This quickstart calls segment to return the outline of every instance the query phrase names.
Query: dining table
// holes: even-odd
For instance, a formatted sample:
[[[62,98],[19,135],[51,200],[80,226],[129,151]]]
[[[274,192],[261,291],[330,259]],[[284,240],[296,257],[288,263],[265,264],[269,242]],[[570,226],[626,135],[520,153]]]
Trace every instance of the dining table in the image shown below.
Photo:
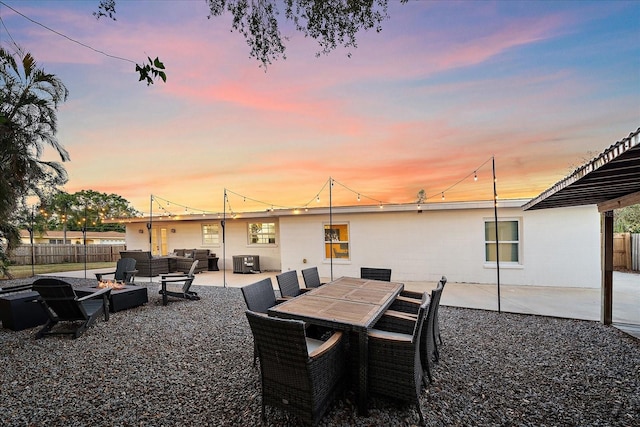
[[[341,277],[337,279],[287,300],[269,309],[268,314],[275,317],[302,320],[310,324],[355,333],[358,338],[358,410],[361,415],[366,415],[368,411],[368,394],[367,385],[368,363],[368,332],[380,318],[404,288],[403,283],[382,281],[349,277]]]

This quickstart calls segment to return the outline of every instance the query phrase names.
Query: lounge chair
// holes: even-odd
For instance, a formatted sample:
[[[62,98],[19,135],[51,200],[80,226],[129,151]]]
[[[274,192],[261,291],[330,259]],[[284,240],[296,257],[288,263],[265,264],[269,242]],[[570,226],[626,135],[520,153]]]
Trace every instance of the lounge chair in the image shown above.
[[[78,298],[71,284],[58,279],[48,278],[40,278],[33,283],[33,290],[37,291],[41,297],[39,301],[42,305],[49,318],[47,322],[36,335],[36,339],[48,335],[71,335],[76,339],[94,323],[100,314],[104,314],[104,320],[109,321],[109,296],[111,292],[111,288],[100,289],[89,295]],[[73,322],[70,329],[53,328],[61,322]]]
[[[180,273],[172,273],[161,275],[161,288],[158,293],[162,295],[163,304],[165,307],[168,303],[168,296],[190,300],[200,300],[200,298],[195,291],[189,291],[195,277],[195,271],[199,262],[198,260],[194,260],[188,274]]]
[[[122,258],[116,262],[116,271],[101,273],[95,273],[96,277],[98,281],[102,281],[103,277],[109,275],[114,275],[114,280],[123,282],[127,284],[133,284],[135,277],[138,272],[135,268],[136,264],[136,260],[132,258]]]
[[[307,338],[305,334],[305,325],[303,321],[276,318],[246,310],[246,314],[259,354],[262,391],[262,419],[266,422],[266,405],[278,407],[300,418],[303,422],[313,425],[318,423],[336,396],[342,391],[345,366],[342,332],[335,332],[327,341],[323,341]]]

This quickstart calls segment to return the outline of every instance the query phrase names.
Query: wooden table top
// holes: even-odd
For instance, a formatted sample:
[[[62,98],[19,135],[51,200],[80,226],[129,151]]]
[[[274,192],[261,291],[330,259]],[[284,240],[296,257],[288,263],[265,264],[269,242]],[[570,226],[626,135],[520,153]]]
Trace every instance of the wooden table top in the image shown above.
[[[358,328],[366,328],[370,327],[403,289],[403,283],[377,281],[373,280],[344,277],[319,287],[271,308],[268,313],[275,316],[305,320],[314,323],[326,323],[336,325],[346,325]]]

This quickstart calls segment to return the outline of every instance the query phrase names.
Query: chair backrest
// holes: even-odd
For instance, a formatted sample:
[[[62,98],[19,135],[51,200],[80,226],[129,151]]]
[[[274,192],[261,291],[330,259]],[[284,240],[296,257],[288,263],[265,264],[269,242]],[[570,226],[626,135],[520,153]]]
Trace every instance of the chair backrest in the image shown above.
[[[138,262],[142,261],[146,261],[151,260],[152,256],[150,251],[139,251],[133,250],[131,251],[120,251],[121,258],[133,258]]]
[[[419,346],[422,333],[426,319],[433,303],[432,298],[425,292],[422,299],[421,304],[418,310],[417,316],[417,320],[414,327],[413,336],[413,340],[416,345]]]
[[[86,320],[88,317],[82,305],[77,300],[77,296],[71,284],[58,279],[50,278],[42,278],[35,281],[32,286],[33,290],[38,292],[49,309],[53,310],[60,320]]]
[[[280,291],[281,297],[294,297],[300,295],[300,289],[296,270],[292,270],[276,275],[276,277]]]
[[[434,340],[439,339],[440,335],[439,316],[439,308],[440,300],[445,284],[446,286],[447,278],[444,276],[442,276],[441,280],[440,280],[436,289],[439,289],[438,295],[438,299],[434,314],[434,327],[433,325],[434,333]]]
[[[241,288],[242,293],[247,307],[250,311],[261,313],[267,313],[268,309],[276,305],[276,299],[272,284],[271,278],[268,277],[259,281]]]
[[[307,371],[307,363],[309,359],[305,335],[305,323],[298,320],[282,319],[263,315],[247,310],[246,314],[258,350],[263,378],[278,377],[278,382],[293,388],[311,390],[310,376]],[[285,370],[287,375],[282,375]]]
[[[438,287],[431,291],[431,299],[424,323],[425,323],[422,334],[422,340],[426,340],[422,345],[425,350],[422,353],[423,361],[423,365],[428,364],[435,357],[435,341],[434,332],[435,318],[441,295],[443,288],[439,282]]]
[[[187,276],[187,277],[184,282],[182,288],[182,292],[185,293],[189,292],[189,290],[195,278],[195,276],[194,272],[199,262],[198,260],[194,260],[192,264]]]
[[[132,258],[128,257],[126,258],[122,258],[117,261],[116,269],[114,277],[115,281],[125,281],[127,277],[126,272],[135,270],[136,260]]]
[[[391,279],[391,269],[377,268],[361,267],[361,278],[366,279],[385,281],[389,282]]]
[[[317,267],[310,267],[312,268],[304,269],[301,271],[305,284],[305,288],[315,288],[320,287],[321,283]]]
[[[188,273],[189,278],[190,277],[193,277],[194,275],[195,270],[198,265],[199,261],[200,260],[194,260],[192,264]]]

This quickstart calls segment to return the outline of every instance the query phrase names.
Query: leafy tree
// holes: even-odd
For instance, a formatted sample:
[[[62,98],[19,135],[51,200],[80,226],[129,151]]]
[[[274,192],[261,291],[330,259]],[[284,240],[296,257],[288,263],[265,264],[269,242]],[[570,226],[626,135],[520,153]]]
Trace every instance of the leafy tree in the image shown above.
[[[0,47],[0,239],[6,239],[6,247],[0,245],[0,272],[5,274],[8,261],[8,254],[19,242],[19,233],[14,221],[20,204],[30,195],[43,196],[45,188],[52,188],[67,181],[66,171],[60,163],[40,160],[45,146],[51,146],[59,155],[62,162],[70,160],[69,155],[56,138],[58,105],[66,100],[68,92],[61,80],[53,74],[49,74],[39,67],[30,53],[24,53],[20,49],[14,54]]]
[[[118,224],[104,223],[103,219],[133,217],[141,215],[128,201],[119,195],[103,193],[92,190],[84,190],[71,194],[61,191],[54,194],[44,200],[40,208],[41,213],[49,218],[47,224],[48,229],[52,230],[73,231],[81,231],[85,226],[87,230],[98,231],[125,231],[125,226]]]
[[[281,13],[279,6],[283,7],[285,20],[293,23],[295,30],[318,41],[320,49],[316,55],[327,54],[340,46],[350,49],[357,47],[356,35],[359,31],[374,29],[379,33],[382,29],[382,22],[388,18],[387,6],[389,0],[207,0],[210,12],[208,18],[217,17],[227,13],[232,14],[232,31],[237,31],[245,38],[250,50],[250,56],[258,60],[265,67],[280,58],[286,59],[284,42],[288,39],[281,32]],[[105,17],[116,20],[116,0],[101,0],[95,14],[96,18]],[[154,73],[154,62],[149,58],[150,66],[147,70],[136,68],[140,75],[140,80],[146,79],[149,85],[149,72],[154,76],[159,76],[165,80],[166,76]],[[161,74],[164,67],[155,66],[156,71]],[[403,4],[409,0],[400,0]]]
[[[640,204],[636,204],[619,209],[614,211],[614,228],[615,232],[621,232],[640,233]]]

